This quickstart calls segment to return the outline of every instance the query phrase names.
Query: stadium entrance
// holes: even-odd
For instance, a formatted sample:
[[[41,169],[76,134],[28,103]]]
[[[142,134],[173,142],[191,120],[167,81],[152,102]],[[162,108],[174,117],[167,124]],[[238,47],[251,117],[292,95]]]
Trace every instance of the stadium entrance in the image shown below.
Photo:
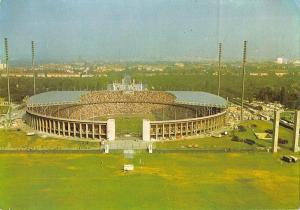
[[[132,139],[129,137],[137,138],[141,138],[142,134],[142,122],[143,118],[142,116],[128,115],[122,115],[120,116],[116,116],[114,117],[116,125],[116,136],[121,138],[122,139],[126,140],[127,139]]]
[[[143,119],[147,119],[154,120],[154,117],[150,114],[121,114],[123,115],[118,115],[110,116],[111,119],[115,119],[115,126],[116,138],[120,140],[141,140],[142,138],[142,131]]]

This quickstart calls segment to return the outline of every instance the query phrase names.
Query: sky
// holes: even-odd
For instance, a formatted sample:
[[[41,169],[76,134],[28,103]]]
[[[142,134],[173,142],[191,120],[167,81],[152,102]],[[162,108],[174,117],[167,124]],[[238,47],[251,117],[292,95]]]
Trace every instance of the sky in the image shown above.
[[[0,0],[0,40],[7,36],[9,43],[9,53],[11,61],[31,59],[31,40],[36,41],[36,56],[38,61],[58,61],[63,62],[80,60],[93,61],[149,61],[178,60],[187,61],[213,59],[217,59],[217,48],[218,42],[223,42],[223,60],[241,60],[244,40],[248,40],[248,60],[273,60],[277,57],[285,57],[289,59],[300,59],[300,0],[54,0]],[[2,54],[4,44],[0,44],[0,50]]]

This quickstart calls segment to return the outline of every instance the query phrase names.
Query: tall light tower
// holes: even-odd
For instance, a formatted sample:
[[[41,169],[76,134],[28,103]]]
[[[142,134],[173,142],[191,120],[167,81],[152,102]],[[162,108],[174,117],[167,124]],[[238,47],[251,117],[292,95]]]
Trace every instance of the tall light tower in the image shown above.
[[[221,64],[222,48],[222,43],[219,43],[218,48],[218,54],[219,52],[218,59],[218,96],[220,95],[221,79]]]
[[[6,74],[7,72],[7,85],[8,101],[10,107],[11,102],[10,89],[10,83],[9,72],[8,61],[9,57],[8,52],[8,39],[6,38],[4,38],[4,42],[5,56]]]
[[[36,74],[34,68],[34,63],[35,59],[34,61],[35,55],[35,45],[34,41],[31,41],[32,57],[32,64],[33,80],[33,93],[35,96],[36,92]]]
[[[245,84],[245,68],[247,56],[247,41],[244,41],[243,56],[243,64],[242,69],[243,67],[242,82],[242,90],[241,105],[241,122],[243,119],[243,110],[244,100]]]

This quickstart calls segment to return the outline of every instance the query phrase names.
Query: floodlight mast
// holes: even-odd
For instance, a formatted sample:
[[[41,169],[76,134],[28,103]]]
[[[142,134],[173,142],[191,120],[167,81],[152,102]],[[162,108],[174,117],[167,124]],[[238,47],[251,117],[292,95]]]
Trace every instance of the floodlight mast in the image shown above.
[[[243,63],[242,70],[243,68],[242,81],[242,90],[241,105],[241,122],[243,119],[243,114],[244,100],[245,84],[245,68],[247,56],[247,41],[244,41],[243,56]]]
[[[219,48],[217,49],[219,49],[218,53],[219,51],[218,62],[218,96],[220,95],[221,81],[221,64],[222,48],[222,43],[219,43]]]
[[[8,64],[9,57],[8,52],[8,39],[6,38],[4,38],[4,42],[5,56],[6,74],[7,72],[7,87],[8,103],[10,107],[11,102],[10,87],[9,69]]]
[[[34,41],[31,41],[32,57],[32,64],[33,80],[33,92],[35,96],[36,93],[36,75],[34,67],[35,61],[35,45]]]

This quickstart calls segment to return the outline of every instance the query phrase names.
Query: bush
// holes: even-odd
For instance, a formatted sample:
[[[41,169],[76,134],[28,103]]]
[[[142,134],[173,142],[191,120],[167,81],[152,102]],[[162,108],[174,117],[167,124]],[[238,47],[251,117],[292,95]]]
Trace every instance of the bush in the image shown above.
[[[273,134],[273,130],[271,129],[266,129],[265,132],[271,134]]]
[[[245,132],[247,129],[243,126],[239,125],[241,126],[238,126],[239,131],[241,132]]]
[[[252,124],[251,127],[252,128],[256,128],[258,126],[256,124]]]
[[[250,145],[254,145],[255,143],[255,141],[250,139],[245,139],[244,142]]]
[[[288,140],[280,138],[278,140],[279,144],[288,144]]]
[[[234,135],[231,140],[234,141],[238,142],[242,142],[243,140],[238,136]]]

